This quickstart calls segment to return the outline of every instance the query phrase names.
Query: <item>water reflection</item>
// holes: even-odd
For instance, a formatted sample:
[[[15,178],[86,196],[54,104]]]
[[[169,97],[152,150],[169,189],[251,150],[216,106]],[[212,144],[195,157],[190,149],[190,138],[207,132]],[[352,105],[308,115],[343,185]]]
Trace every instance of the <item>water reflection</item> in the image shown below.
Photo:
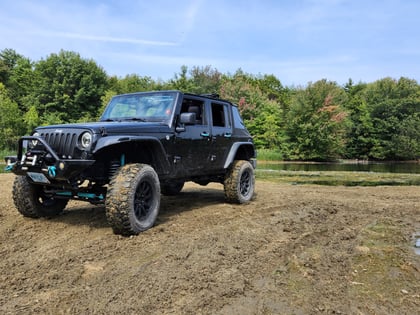
[[[352,171],[371,172],[394,173],[420,173],[420,163],[381,163],[377,162],[361,163],[351,163],[347,162],[333,163],[317,163],[295,162],[258,162],[258,169],[282,170],[289,171]]]
[[[414,249],[415,254],[420,255],[420,245],[418,248],[417,245]]]
[[[420,232],[418,232],[413,234],[415,242],[414,247],[414,252],[418,255],[420,255]]]

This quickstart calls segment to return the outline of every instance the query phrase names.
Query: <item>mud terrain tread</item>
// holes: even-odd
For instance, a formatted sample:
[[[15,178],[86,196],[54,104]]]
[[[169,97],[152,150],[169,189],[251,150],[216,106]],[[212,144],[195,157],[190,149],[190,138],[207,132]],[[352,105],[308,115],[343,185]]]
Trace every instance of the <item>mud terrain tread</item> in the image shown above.
[[[39,218],[44,217],[55,216],[59,214],[63,211],[67,204],[69,200],[61,199],[56,199],[54,205],[44,206],[37,201],[39,196],[38,191],[41,187],[37,187],[29,182],[26,176],[16,176],[13,185],[13,200],[15,205],[17,209],[23,216],[33,218]]]
[[[114,233],[126,236],[136,234],[148,228],[138,230],[133,227],[132,220],[132,213],[131,215],[133,201],[135,188],[138,184],[137,179],[140,173],[154,172],[157,180],[157,176],[152,167],[146,164],[129,164],[120,168],[118,172],[111,179],[105,205],[107,219],[112,228]],[[160,188],[158,187],[157,195],[160,197]],[[157,205],[159,209],[160,198]]]
[[[254,193],[255,180],[254,175],[253,168],[250,162],[245,160],[238,160],[234,162],[232,167],[228,174],[226,175],[224,183],[224,188],[225,198],[227,202],[234,203],[245,203],[249,202],[252,198]],[[243,196],[240,192],[240,181],[243,171],[249,169],[251,173],[251,180],[252,190],[247,196]]]

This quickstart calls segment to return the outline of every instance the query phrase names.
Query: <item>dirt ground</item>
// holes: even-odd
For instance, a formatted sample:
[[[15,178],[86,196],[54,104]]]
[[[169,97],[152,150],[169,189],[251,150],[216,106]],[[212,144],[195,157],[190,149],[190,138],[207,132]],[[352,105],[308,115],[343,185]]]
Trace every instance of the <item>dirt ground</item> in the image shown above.
[[[137,236],[126,238],[114,235],[107,223],[103,207],[72,201],[62,216],[51,219],[27,219],[17,213],[11,197],[13,174],[0,174],[0,314],[7,314],[300,314],[420,314],[420,256],[414,253],[415,233],[420,234],[420,187],[333,187],[310,185],[291,185],[257,181],[255,200],[246,205],[225,204],[222,186],[216,184],[203,187],[188,183],[178,197],[163,197],[161,211],[155,227]]]

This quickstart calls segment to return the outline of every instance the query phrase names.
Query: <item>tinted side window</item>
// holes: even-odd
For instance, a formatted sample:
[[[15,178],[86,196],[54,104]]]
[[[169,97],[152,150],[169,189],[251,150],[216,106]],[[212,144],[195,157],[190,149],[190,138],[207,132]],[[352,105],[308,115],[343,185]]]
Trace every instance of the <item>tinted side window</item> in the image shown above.
[[[184,99],[182,105],[181,109],[181,113],[187,113],[185,112],[195,113],[196,115],[196,124],[201,125],[208,125],[208,120],[205,114],[204,102],[200,100],[190,99]]]
[[[211,108],[212,116],[213,126],[218,127],[230,127],[230,119],[228,113],[228,109],[226,105],[217,103],[211,103]]]

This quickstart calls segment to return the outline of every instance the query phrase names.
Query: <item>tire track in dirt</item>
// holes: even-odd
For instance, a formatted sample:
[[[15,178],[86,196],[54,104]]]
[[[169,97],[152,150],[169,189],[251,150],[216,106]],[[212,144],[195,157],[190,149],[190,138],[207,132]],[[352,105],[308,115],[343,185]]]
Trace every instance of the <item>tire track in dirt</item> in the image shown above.
[[[160,213],[155,227],[135,237],[122,237],[113,234],[106,221],[104,208],[78,202],[71,202],[63,215],[56,218],[35,220],[23,218],[14,208],[11,199],[12,175],[0,175],[0,182],[0,245],[0,310],[2,314],[60,313],[64,314],[85,313],[105,314],[114,313],[159,314],[274,314],[284,313],[309,314],[388,313],[409,314],[418,309],[414,292],[418,291],[418,259],[408,246],[414,229],[420,225],[420,193],[418,187],[343,187],[297,186],[260,182],[256,182],[257,196],[251,203],[244,205],[226,204],[224,200],[223,186],[214,184],[205,187],[187,184],[179,196],[162,198]],[[395,281],[407,292],[401,300],[379,301],[377,297],[385,292],[375,291],[363,294],[365,288],[375,290],[374,283],[354,272],[356,258],[373,259],[373,251],[363,247],[369,227],[385,220],[400,232],[398,252],[404,263],[394,274],[404,274]],[[357,281],[365,284],[356,287]],[[387,244],[387,251],[394,248]],[[397,295],[402,293],[398,286]]]

